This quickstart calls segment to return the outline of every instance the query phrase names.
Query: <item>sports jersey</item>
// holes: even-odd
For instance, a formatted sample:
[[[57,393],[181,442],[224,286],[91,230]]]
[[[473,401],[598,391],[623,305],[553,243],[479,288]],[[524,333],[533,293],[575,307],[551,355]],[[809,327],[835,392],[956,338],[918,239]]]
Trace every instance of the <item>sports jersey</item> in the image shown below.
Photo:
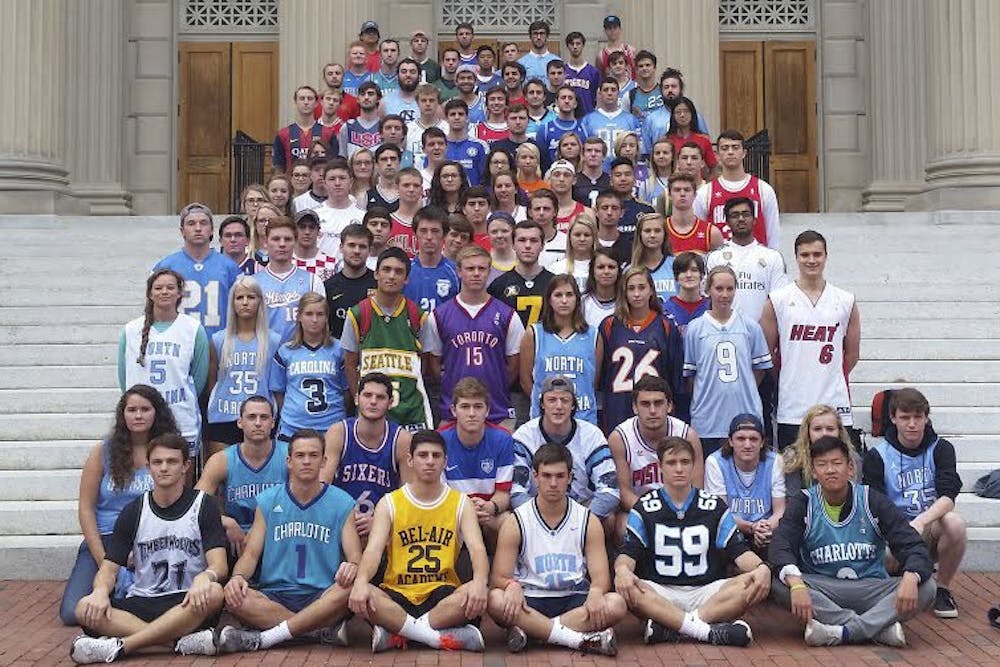
[[[615,151],[615,142],[622,136],[630,132],[637,132],[640,128],[639,121],[630,113],[618,109],[611,113],[599,108],[585,115],[581,122],[581,127],[586,137],[597,137],[601,139],[607,148],[607,152],[604,162],[604,168],[608,169],[612,161],[617,157]]]
[[[161,269],[172,269],[184,278],[184,297],[180,306],[180,311],[198,320],[204,327],[207,335],[211,336],[216,332],[225,328],[228,310],[229,291],[240,273],[238,265],[225,255],[212,248],[203,260],[197,262],[183,249],[164,258],[153,267],[154,272]]]
[[[293,260],[296,266],[305,270],[317,276],[319,280],[324,281],[330,277],[336,272],[338,260],[334,257],[329,255],[321,250],[318,250],[314,256],[310,258],[302,258],[297,256],[293,256]]]
[[[664,314],[669,318],[674,321],[682,336],[685,332],[688,324],[693,320],[704,314],[708,309],[710,302],[708,298],[703,297],[696,302],[688,302],[681,300],[679,296],[675,295],[663,302]]]
[[[140,353],[144,317],[137,318],[126,324],[123,335],[125,347],[124,354],[125,388],[139,384],[147,384],[157,389],[171,410],[181,435],[190,442],[197,439],[201,429],[201,413],[198,401],[198,392],[192,370],[197,339],[201,326],[196,319],[180,313],[162,332],[155,326],[149,327],[144,364],[140,366],[137,361]]]
[[[358,117],[345,123],[340,131],[339,140],[340,156],[350,158],[354,153],[363,148],[367,148],[373,151],[381,144],[381,137],[379,128],[380,122],[378,118],[366,123],[362,118]]]
[[[721,499],[693,487],[684,503],[677,508],[664,489],[651,490],[639,497],[628,516],[622,553],[636,559],[636,571],[640,578],[665,586],[702,586],[726,577],[729,563],[749,549],[737,527],[735,520]]]
[[[423,166],[426,155],[423,150],[422,140],[423,132],[430,127],[437,127],[447,134],[448,130],[448,126],[446,121],[439,121],[429,126],[424,126],[421,122],[418,115],[416,119],[411,121],[406,124],[406,132],[404,145],[405,149],[413,155],[413,165]]]
[[[534,140],[541,151],[546,152],[550,161],[555,161],[559,141],[564,134],[572,132],[580,139],[581,143],[585,140],[586,136],[580,120],[575,118],[566,120],[554,115],[551,119],[538,125]],[[529,137],[530,135],[530,123],[529,125]]]
[[[641,148],[640,152],[644,155],[649,155],[653,144],[666,135],[669,128],[673,105],[677,100],[673,100],[669,105],[665,104],[648,112],[642,123],[641,138]],[[703,116],[699,113],[696,119],[696,132],[706,136],[710,134],[708,126]],[[700,215],[698,216],[707,219],[707,216]]]
[[[267,458],[258,468],[253,468],[243,457],[240,443],[230,445],[225,450],[227,468],[224,488],[225,514],[235,520],[243,531],[248,531],[252,525],[257,504],[256,500],[260,493],[273,486],[285,484],[288,479],[287,461],[288,445],[282,441],[275,441]]]
[[[390,221],[391,225],[389,235],[386,242],[386,247],[398,247],[405,251],[408,257],[412,260],[417,254],[419,250],[417,236],[412,224],[412,220],[404,220],[397,211],[390,214]]]
[[[326,200],[326,196],[319,196],[310,189],[292,199],[292,212],[295,213],[305,210],[314,210],[321,206]]]
[[[399,86],[398,77],[396,73],[386,74],[379,69],[372,74],[371,80],[379,87],[383,94],[383,99],[387,98],[391,93],[398,92]]]
[[[419,117],[420,113],[415,95],[409,99],[404,98],[401,91],[397,88],[394,88],[389,91],[384,90],[383,105],[385,115],[399,115],[405,125]]]
[[[603,344],[604,354],[599,389],[604,392],[603,430],[607,432],[633,415],[632,392],[634,382],[646,375],[654,375],[664,378],[671,386],[675,398],[687,392],[681,391],[681,374],[683,359],[683,343],[679,332],[675,326],[654,310],[645,321],[635,326],[627,326],[616,317],[607,318],[598,329]]]
[[[673,143],[675,155],[679,155],[682,147],[685,143],[692,142],[696,143],[701,148],[704,159],[704,165],[710,170],[714,170],[719,162],[712,146],[712,140],[708,135],[697,132],[691,132],[688,136],[684,137],[678,134],[668,134],[667,138]]]
[[[581,171],[577,175],[573,188],[573,198],[577,201],[595,210],[597,196],[602,192],[610,189],[610,177],[606,172],[602,172],[597,179],[592,179],[585,173]]]
[[[565,78],[564,84],[573,88],[576,92],[580,111],[585,115],[593,111],[596,105],[596,100],[602,77],[600,73],[594,65],[586,62],[578,69],[573,67],[567,60],[564,64]]]
[[[309,149],[314,141],[321,140],[335,153],[337,149],[337,139],[334,127],[327,127],[316,121],[310,128],[303,129],[298,123],[293,123],[280,129],[275,137],[272,148],[273,170],[280,172],[289,172],[294,162],[308,157]]]
[[[216,357],[219,361],[219,373],[209,399],[207,413],[209,423],[233,422],[240,417],[240,409],[244,401],[252,396],[264,396],[273,405],[273,399],[269,384],[270,371],[274,354],[280,344],[280,336],[270,331],[265,350],[265,356],[261,365],[262,373],[258,375],[258,341],[256,337],[246,342],[235,334],[227,366],[223,368],[222,350],[226,335],[226,331],[219,331],[211,338]]]
[[[885,495],[911,520],[924,511],[937,500],[938,494],[935,481],[937,470],[934,454],[939,441],[936,437],[927,448],[921,447],[919,456],[909,456],[883,439],[879,439],[874,448],[883,461]]]
[[[259,591],[268,592],[295,593],[320,593],[332,585],[342,560],[341,535],[345,522],[352,519],[354,500],[340,489],[323,484],[317,496],[303,505],[291,493],[290,484],[286,483],[263,490],[257,498],[257,503],[265,522],[266,530],[260,565]]]
[[[376,288],[374,273],[371,269],[366,268],[361,276],[354,278],[347,277],[341,270],[324,282],[324,286],[330,317],[330,329],[332,337],[337,339],[341,337],[346,316],[347,310],[374,292]]]
[[[590,327],[584,333],[574,331],[567,338],[545,331],[540,321],[530,326],[534,334],[534,354],[533,385],[531,399],[530,414],[532,418],[539,416],[539,404],[541,388],[546,378],[553,375],[563,375],[572,381],[577,403],[576,417],[596,425],[596,403],[595,388],[596,366],[595,349],[597,332],[596,328]]]
[[[618,223],[618,227],[619,233],[627,238],[629,243],[632,242],[635,232],[638,218],[640,214],[655,212],[654,208],[647,204],[638,201],[632,198],[622,200],[622,209],[623,213]]]
[[[321,251],[335,258],[340,259],[342,255],[340,248],[340,235],[347,226],[353,224],[362,224],[366,212],[352,195],[346,207],[333,207],[328,200],[314,210],[320,220],[320,233],[317,244]]]
[[[804,491],[808,498],[806,517],[806,526],[799,552],[799,567],[804,574],[817,574],[840,579],[884,578],[888,576],[884,564],[886,542],[878,522],[873,518],[869,505],[869,486],[851,483],[852,501],[850,513],[837,522],[832,521],[825,511],[821,487],[817,484]]]
[[[443,77],[434,82],[433,85],[438,89],[440,96],[440,100],[443,103],[458,96],[458,90],[454,80],[447,80]]]
[[[365,203],[364,206],[365,210],[378,206],[386,209],[391,213],[397,212],[399,205],[399,201],[398,190],[395,194],[389,193],[384,193],[378,184],[368,190],[364,199]]]
[[[799,424],[808,409],[817,404],[826,404],[835,408],[846,426],[853,426],[853,417],[846,374],[844,370],[844,341],[854,304],[854,295],[827,283],[815,306],[796,283],[792,283],[771,292],[770,297],[776,315],[781,363],[779,378],[779,394],[776,420],[782,424]]]
[[[261,287],[268,310],[269,329],[280,336],[282,342],[287,341],[294,333],[299,302],[302,296],[308,292],[313,291],[324,294],[323,282],[317,277],[304,269],[293,266],[286,274],[279,275],[274,272],[270,264],[254,276]]]
[[[202,491],[195,492],[194,498],[187,509],[179,518],[172,520],[162,518],[152,507],[151,491],[142,495],[137,501],[140,506],[132,553],[134,580],[128,590],[127,597],[155,597],[187,591],[191,587],[194,577],[208,568],[200,526],[198,520],[205,495]]]
[[[460,582],[454,567],[461,547],[460,519],[466,499],[463,494],[443,484],[439,498],[429,503],[418,501],[412,494],[407,484],[386,496],[391,519],[390,539],[386,551],[387,564],[380,587],[399,593],[415,605],[423,603],[436,588],[446,585],[458,588]]]
[[[546,108],[543,114],[539,117],[533,117],[529,108],[529,121],[526,130],[527,139],[537,144],[540,150],[544,153],[544,149],[548,146],[538,142],[538,134],[542,127],[551,121],[555,120],[557,116],[553,110]]]
[[[477,93],[476,98],[470,103],[468,103],[468,122],[471,126],[485,121],[487,116],[485,96],[481,93]]]
[[[567,235],[563,232],[556,230],[552,237],[544,242],[538,261],[541,266],[547,268],[566,258]]]
[[[482,73],[476,73],[477,81],[477,91],[484,94],[491,88],[499,86],[499,87],[503,87],[503,80],[501,72],[494,70],[491,74],[484,77]]]
[[[564,216],[557,215],[555,228],[556,227],[557,231],[566,234],[568,231],[571,224],[580,213],[584,212],[586,207],[581,202],[574,201],[574,205],[570,213]]]
[[[569,498],[564,515],[555,526],[550,526],[540,514],[535,498],[515,509],[514,514],[520,534],[521,544],[513,576],[522,586],[525,597],[539,597],[550,598],[567,596],[589,592],[590,582],[587,573],[585,550],[589,513],[585,507]]]
[[[440,304],[452,298],[458,294],[460,287],[460,282],[455,264],[449,259],[441,257],[437,265],[432,267],[422,266],[419,255],[413,258],[409,275],[403,291],[404,296],[418,304],[423,311],[431,312]]]
[[[612,299],[606,302],[599,300],[595,294],[591,293],[585,293],[581,300],[583,314],[587,324],[596,330],[605,318],[614,314],[616,299]]]
[[[520,57],[518,61],[525,69],[526,74],[523,81],[527,82],[535,78],[543,82],[546,81],[548,63],[559,58],[557,56],[546,49],[543,53],[539,54],[530,50]]]
[[[710,221],[718,227],[727,241],[731,238],[731,232],[724,214],[724,204],[732,198],[745,197],[752,200],[755,221],[753,231],[755,239],[765,246],[778,250],[780,225],[779,212],[776,195],[772,186],[766,182],[751,174],[747,174],[740,181],[728,181],[719,176],[698,188],[693,206],[696,216]]]
[[[676,295],[676,280],[673,273],[673,267],[674,255],[666,255],[662,259],[658,266],[650,271],[653,281],[655,290],[662,303]]]
[[[663,106],[662,90],[659,85],[655,86],[650,91],[643,91],[638,85],[629,92],[630,112],[641,122],[646,118],[649,113]]]
[[[485,143],[492,148],[496,142],[509,138],[509,131],[506,122],[499,124],[492,124],[485,120],[474,125],[474,133],[476,138]]]
[[[388,420],[384,422],[385,431],[382,440],[374,448],[361,441],[357,432],[357,418],[351,417],[344,421],[344,439],[340,460],[332,483],[356,500],[355,507],[356,511],[368,515],[372,514],[377,503],[386,494],[399,487],[400,479],[396,455],[396,444],[401,431],[400,426]]]
[[[446,159],[458,162],[464,169],[470,185],[479,185],[486,166],[486,161],[489,148],[486,144],[478,139],[468,137],[459,141],[447,139]]]
[[[447,465],[444,474],[444,481],[453,489],[469,496],[488,500],[497,492],[509,492],[512,484],[514,457],[514,444],[511,434],[505,429],[487,423],[481,442],[469,447],[460,441],[457,427],[453,425],[439,430],[445,441]]]
[[[295,348],[286,342],[276,352],[271,384],[273,391],[285,393],[280,419],[279,434],[288,438],[298,429],[311,428],[323,433],[334,423],[345,418],[344,398],[347,388],[344,372],[342,350],[338,341],[333,340],[328,346],[313,348],[304,343]]]
[[[747,473],[737,468],[733,456],[723,457],[721,449],[710,454],[706,461],[706,490],[725,496],[731,513],[737,518],[750,522],[770,517],[773,510],[772,497],[784,497],[784,492],[776,493],[773,483],[775,476],[775,466],[780,467],[775,452],[767,450],[762,451],[762,458],[753,472]],[[718,470],[724,483],[722,489],[708,488],[708,470],[711,466]]]
[[[366,70],[360,74],[356,74],[349,69],[346,69],[343,76],[342,89],[344,93],[356,97],[358,93],[358,87],[367,81],[371,80],[372,72]]]
[[[760,325],[738,311],[733,311],[729,320],[721,324],[709,311],[690,322],[684,334],[684,377],[695,377],[691,405],[692,425],[701,436],[707,438],[725,438],[728,434],[728,426],[734,415],[750,413],[762,418],[762,406],[754,371],[768,369],[773,367],[770,353]]]
[[[672,219],[668,217],[666,223],[667,231],[669,235],[671,247],[675,255],[685,251],[689,251],[704,255],[711,250],[711,227],[707,221],[696,218],[694,226],[689,232],[682,234],[675,230]]]
[[[767,298],[771,291],[787,285],[790,281],[785,271],[784,260],[778,251],[763,245],[754,239],[747,245],[740,245],[730,240],[706,256],[706,271],[718,266],[725,265],[733,269],[737,276],[736,289],[733,308],[742,312],[752,319],[759,321]]]
[[[133,471],[131,477],[122,488],[116,487],[112,476],[110,454],[110,442],[105,438],[101,451],[102,464],[101,477],[98,488],[97,499],[94,509],[96,524],[100,535],[107,535],[113,532],[115,521],[124,508],[144,493],[153,489],[153,481],[148,467],[144,466]]]
[[[566,447],[571,455],[573,464],[569,497],[579,503],[589,507],[591,512],[602,518],[614,511],[620,502],[615,466],[606,438],[598,427],[575,416],[569,435],[562,439],[544,432],[541,418],[534,418],[519,427],[514,434],[514,482],[512,487],[511,502],[513,507],[518,507],[537,494],[537,487],[532,478],[532,460],[534,455],[543,444],[555,442]]]
[[[526,329],[534,324],[540,317],[544,294],[554,274],[545,269],[530,279],[525,279],[515,268],[500,275],[489,286],[488,291],[491,295],[505,303],[516,311]]]
[[[629,466],[634,492],[640,496],[653,489],[657,489],[663,486],[660,463],[657,453],[657,442],[650,443],[642,436],[638,417],[631,417],[614,428],[623,442],[626,460]],[[688,439],[690,431],[688,424],[674,417],[667,415],[665,422],[665,437],[676,437]]]
[[[581,293],[585,290],[590,268],[591,259],[573,261],[572,271],[568,265],[568,258],[564,257],[550,265],[549,270],[555,275],[569,274],[574,278]]]
[[[633,79],[629,79],[624,84],[620,84],[618,96],[618,108],[624,112],[629,112],[631,101],[631,95],[632,91],[637,89],[637,82]]]

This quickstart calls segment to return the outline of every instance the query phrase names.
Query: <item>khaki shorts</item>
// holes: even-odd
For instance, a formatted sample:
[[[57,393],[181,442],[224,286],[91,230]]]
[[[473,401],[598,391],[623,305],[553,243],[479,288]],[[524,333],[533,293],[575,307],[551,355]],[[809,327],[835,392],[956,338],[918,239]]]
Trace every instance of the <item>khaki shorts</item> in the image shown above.
[[[663,585],[647,580],[641,580],[655,592],[673,605],[686,612],[694,611],[700,608],[726,584],[730,579],[724,578],[708,584],[700,586]]]

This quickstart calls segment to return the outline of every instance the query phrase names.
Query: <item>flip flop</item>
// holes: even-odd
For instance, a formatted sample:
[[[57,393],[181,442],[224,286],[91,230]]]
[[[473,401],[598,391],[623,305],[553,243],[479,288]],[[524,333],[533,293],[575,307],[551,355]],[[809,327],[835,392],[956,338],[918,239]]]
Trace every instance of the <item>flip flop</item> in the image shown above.
[[[988,610],[987,616],[990,624],[995,628],[1000,629],[1000,608],[994,607]]]

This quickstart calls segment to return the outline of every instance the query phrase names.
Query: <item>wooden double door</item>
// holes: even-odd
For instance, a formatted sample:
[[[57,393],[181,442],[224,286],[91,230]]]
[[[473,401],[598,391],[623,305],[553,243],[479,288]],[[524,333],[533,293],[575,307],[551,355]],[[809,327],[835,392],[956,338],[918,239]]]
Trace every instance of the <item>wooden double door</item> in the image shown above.
[[[179,44],[178,209],[192,201],[202,202],[218,213],[229,212],[232,164],[231,141],[237,130],[241,130],[258,141],[271,143],[278,126],[278,44],[274,42],[187,42]]]
[[[818,212],[816,127],[818,110],[815,89],[815,44],[811,42],[785,41],[725,41],[720,44],[720,97],[722,120],[721,127],[739,129],[747,138],[763,129],[769,130],[771,142],[771,183],[775,189],[782,212]]]

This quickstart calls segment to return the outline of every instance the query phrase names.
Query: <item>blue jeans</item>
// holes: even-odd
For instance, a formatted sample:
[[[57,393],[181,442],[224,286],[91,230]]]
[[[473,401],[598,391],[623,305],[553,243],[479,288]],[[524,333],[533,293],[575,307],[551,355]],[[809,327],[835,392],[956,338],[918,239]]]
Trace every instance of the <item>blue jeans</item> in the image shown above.
[[[80,545],[76,559],[66,584],[60,605],[59,616],[64,625],[73,626],[78,625],[75,613],[76,606],[81,599],[92,592],[93,582],[99,567],[84,540]],[[131,583],[132,577],[132,572],[125,568],[120,568],[115,591],[112,592],[112,598],[116,595],[124,596],[124,592]],[[102,546],[107,550],[111,535],[101,535]]]

